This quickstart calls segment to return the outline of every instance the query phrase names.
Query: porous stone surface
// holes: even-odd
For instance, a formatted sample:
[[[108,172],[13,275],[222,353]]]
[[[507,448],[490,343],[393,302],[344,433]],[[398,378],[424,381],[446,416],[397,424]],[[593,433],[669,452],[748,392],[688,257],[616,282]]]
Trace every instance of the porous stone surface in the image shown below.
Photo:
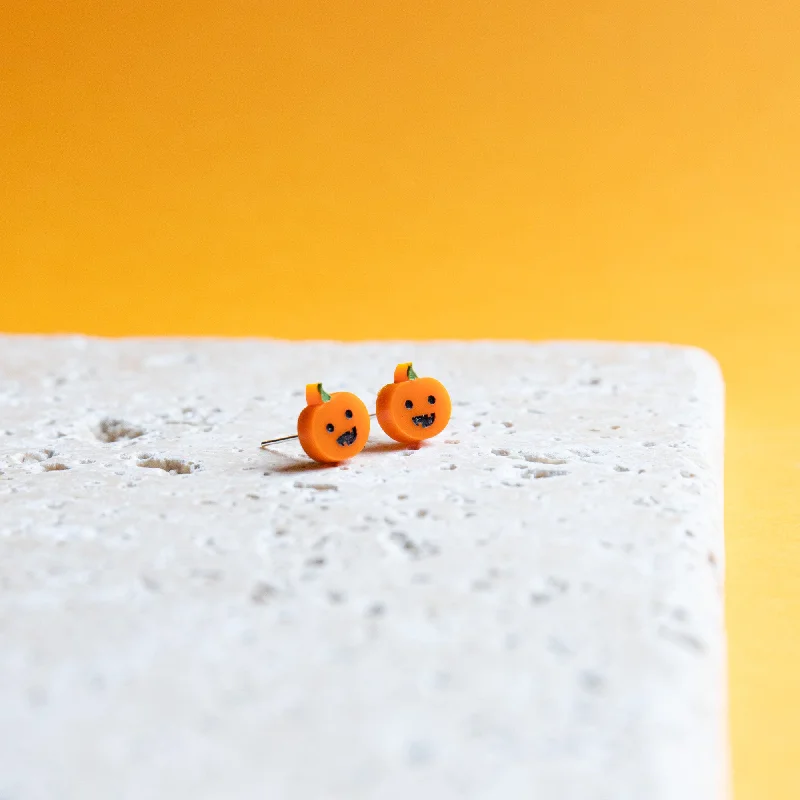
[[[339,799],[709,800],[727,795],[722,500],[723,389],[716,363],[701,351],[676,347],[575,343],[295,343],[243,340],[94,340],[76,337],[0,337],[0,796],[5,800]],[[409,360],[450,388],[453,418],[446,432],[415,450],[394,444],[374,424],[370,443],[356,460],[323,468],[307,460],[295,440],[260,451],[260,439],[293,432],[307,382],[322,380],[328,390],[354,390],[370,409],[397,362]]]

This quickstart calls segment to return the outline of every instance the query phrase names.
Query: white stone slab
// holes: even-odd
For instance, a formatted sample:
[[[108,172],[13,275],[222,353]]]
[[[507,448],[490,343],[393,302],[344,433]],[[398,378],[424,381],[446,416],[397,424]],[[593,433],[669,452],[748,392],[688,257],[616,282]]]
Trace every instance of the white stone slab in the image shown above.
[[[726,700],[723,619],[722,453],[723,391],[718,368],[705,353],[683,348],[575,343],[340,344],[202,340],[99,341],[80,338],[0,337],[0,795],[4,800],[263,799],[709,800],[727,796]],[[293,441],[260,452],[260,439],[293,431],[307,381],[323,380],[328,390],[355,390],[371,408],[377,391],[403,359],[446,383],[455,402],[450,429],[417,451],[392,444],[377,427],[363,455],[341,467],[317,468]]]

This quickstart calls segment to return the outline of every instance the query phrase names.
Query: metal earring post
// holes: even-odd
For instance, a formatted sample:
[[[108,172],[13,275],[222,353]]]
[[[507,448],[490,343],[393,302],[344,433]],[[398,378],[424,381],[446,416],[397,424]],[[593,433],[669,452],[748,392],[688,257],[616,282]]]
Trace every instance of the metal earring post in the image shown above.
[[[267,445],[299,438],[297,434],[295,434],[263,441],[260,446],[263,448]]]

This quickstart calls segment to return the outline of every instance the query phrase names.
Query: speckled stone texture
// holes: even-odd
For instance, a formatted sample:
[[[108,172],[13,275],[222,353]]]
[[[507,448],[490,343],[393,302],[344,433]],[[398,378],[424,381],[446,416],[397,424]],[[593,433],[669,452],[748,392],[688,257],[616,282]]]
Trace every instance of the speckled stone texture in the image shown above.
[[[0,337],[0,797],[4,800],[250,800],[456,800],[714,800],[727,796],[722,497],[723,388],[717,365],[701,351],[674,347],[571,343],[334,344],[204,340],[91,340],[83,338]],[[416,450],[392,443],[375,424],[365,452],[344,466],[319,468],[291,441],[261,452],[260,439],[293,432],[307,382],[322,380],[328,390],[354,390],[372,410],[377,391],[405,359],[446,383],[454,402],[452,423],[442,435]]]

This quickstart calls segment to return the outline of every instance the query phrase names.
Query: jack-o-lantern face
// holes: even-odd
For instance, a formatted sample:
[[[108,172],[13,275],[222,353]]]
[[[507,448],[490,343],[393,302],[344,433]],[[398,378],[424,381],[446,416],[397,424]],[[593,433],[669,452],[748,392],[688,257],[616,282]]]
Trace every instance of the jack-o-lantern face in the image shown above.
[[[395,371],[394,383],[384,386],[378,394],[377,403],[377,418],[381,427],[387,435],[399,442],[414,443],[433,437],[443,431],[449,422],[451,414],[451,402],[449,394],[443,384],[433,378],[420,378],[414,373],[411,362],[398,365]]]
[[[322,384],[309,384],[306,388],[307,407],[300,413],[298,420],[298,438],[305,452],[314,460],[324,463],[337,463],[356,456],[365,446],[370,431],[370,417],[365,405],[356,395],[348,392],[337,392],[330,395],[322,389]]]

